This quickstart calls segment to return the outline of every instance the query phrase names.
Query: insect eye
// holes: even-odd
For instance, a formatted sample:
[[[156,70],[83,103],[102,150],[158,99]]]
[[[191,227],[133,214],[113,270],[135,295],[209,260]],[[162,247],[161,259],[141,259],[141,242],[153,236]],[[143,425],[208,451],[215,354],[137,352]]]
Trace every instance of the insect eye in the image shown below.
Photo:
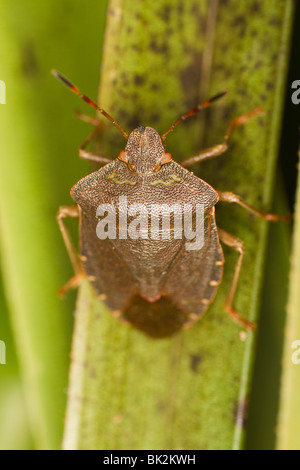
[[[134,171],[136,169],[136,165],[134,164],[129,164],[128,166],[130,171]]]
[[[153,165],[152,167],[152,171],[156,172],[160,169],[161,165]]]

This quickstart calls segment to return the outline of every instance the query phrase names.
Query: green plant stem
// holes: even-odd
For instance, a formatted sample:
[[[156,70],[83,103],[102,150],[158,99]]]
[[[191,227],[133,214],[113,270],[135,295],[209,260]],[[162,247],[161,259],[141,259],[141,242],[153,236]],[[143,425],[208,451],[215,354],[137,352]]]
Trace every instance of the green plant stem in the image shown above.
[[[300,310],[300,292],[299,288],[300,282],[300,180],[298,172],[298,177],[296,201],[294,216],[294,230],[291,260],[290,285],[286,324],[284,332],[284,352],[282,362],[282,376],[280,394],[280,403],[279,416],[277,430],[278,435],[277,448],[280,450],[300,450],[300,414],[299,391],[300,384],[299,363],[299,352],[300,326],[299,312]]]

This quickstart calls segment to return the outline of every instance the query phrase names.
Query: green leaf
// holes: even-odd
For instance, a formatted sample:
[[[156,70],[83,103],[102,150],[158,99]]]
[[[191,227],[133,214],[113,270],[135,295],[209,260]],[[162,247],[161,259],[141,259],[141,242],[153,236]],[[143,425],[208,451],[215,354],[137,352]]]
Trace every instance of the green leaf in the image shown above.
[[[268,239],[262,296],[261,311],[255,349],[255,358],[251,383],[251,400],[248,414],[246,440],[246,449],[266,450],[275,449],[277,437],[277,423],[280,394],[281,364],[288,292],[289,257],[291,241],[291,224],[276,223],[271,225]],[[289,213],[283,192],[282,181],[277,177],[273,208],[274,213]],[[274,295],[274,286],[276,286],[276,295]]]
[[[236,192],[257,207],[268,210],[272,199],[276,159],[279,139],[293,7],[292,1],[207,2],[170,0],[130,2],[126,0],[111,0],[109,4],[100,88],[100,104],[129,131],[139,124],[154,126],[161,134],[183,112],[218,92],[229,89],[228,96],[197,118],[178,127],[167,139],[167,149],[178,160],[208,146],[221,142],[230,119],[261,105],[266,110],[263,114],[235,131],[229,151],[223,156],[202,165],[197,174],[217,189]],[[229,288],[237,255],[224,248],[226,258],[224,280],[213,305],[209,308],[205,317],[189,330],[165,340],[154,340],[117,322],[96,299],[90,287],[85,282],[81,288],[77,306],[64,443],[64,449],[243,449],[245,419],[249,398],[255,334],[244,331],[223,313],[223,303]],[[246,319],[257,320],[267,240],[267,223],[255,219],[240,208],[218,204],[217,225],[244,240],[246,255],[235,301],[236,308]],[[101,152],[115,157],[124,146],[124,139],[108,123],[97,146]]]
[[[300,412],[299,399],[299,388],[300,384],[299,367],[300,326],[299,316],[300,298],[299,290],[300,276],[300,264],[299,266],[300,255],[299,251],[300,245],[300,180],[298,172],[298,177],[296,201],[294,217],[294,229],[292,247],[289,296],[287,312],[287,317],[284,338],[284,351],[282,361],[282,376],[280,392],[280,405],[277,432],[278,436],[277,447],[280,450],[299,450],[300,446],[299,435]]]
[[[79,176],[82,166],[76,159],[76,149],[84,137],[84,131],[80,122],[75,122],[71,116],[74,106],[50,74],[51,68],[58,67],[75,76],[80,62],[81,71],[76,77],[85,78],[87,87],[97,83],[97,57],[94,61],[93,68],[89,68],[91,61],[86,51],[92,53],[99,50],[106,3],[90,2],[90,10],[82,11],[82,5],[66,1],[38,2],[4,1],[0,4],[1,27],[0,34],[0,53],[1,57],[0,78],[6,85],[6,104],[0,104],[1,157],[0,162],[0,214],[1,264],[6,297],[20,366],[27,406],[35,448],[58,449],[61,444],[66,398],[67,377],[72,324],[71,299],[63,302],[57,296],[58,289],[72,273],[67,260],[55,218],[59,204],[69,202],[68,189]],[[7,347],[7,363],[1,366],[0,375],[2,379],[3,368],[12,372],[13,342],[8,342]],[[88,26],[96,13],[98,17],[99,39],[98,44]],[[10,400],[6,400],[10,409],[20,410],[19,393],[14,403],[12,391]],[[16,429],[21,422],[21,415],[11,413],[12,422]],[[5,310],[0,312],[0,339],[2,339]],[[70,102],[68,124],[64,119],[61,111],[67,107]],[[93,78],[89,81],[87,70],[93,70]],[[73,147],[66,143],[66,137],[73,139]],[[1,413],[1,421],[7,421],[7,415]],[[1,379],[1,392],[7,386]],[[80,28],[87,32],[83,36]]]

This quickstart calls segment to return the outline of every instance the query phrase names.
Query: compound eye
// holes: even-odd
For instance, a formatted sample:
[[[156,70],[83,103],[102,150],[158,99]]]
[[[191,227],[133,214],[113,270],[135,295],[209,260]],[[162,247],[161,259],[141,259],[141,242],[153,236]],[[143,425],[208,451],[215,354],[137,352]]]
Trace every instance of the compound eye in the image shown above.
[[[136,165],[131,163],[132,164],[128,164],[128,167],[130,171],[135,171],[136,167]]]
[[[161,165],[153,165],[152,167],[152,171],[155,172],[157,172],[161,167]]]

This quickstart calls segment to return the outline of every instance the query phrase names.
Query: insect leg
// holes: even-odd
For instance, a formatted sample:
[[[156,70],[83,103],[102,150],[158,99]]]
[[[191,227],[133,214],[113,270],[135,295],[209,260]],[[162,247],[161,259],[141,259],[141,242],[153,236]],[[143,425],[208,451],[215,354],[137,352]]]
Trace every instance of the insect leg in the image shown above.
[[[255,108],[250,112],[244,115],[238,117],[234,119],[230,122],[225,135],[222,143],[203,150],[192,156],[185,159],[180,163],[183,167],[187,167],[192,165],[203,161],[209,159],[216,157],[224,153],[228,148],[230,138],[235,128],[243,124],[255,115],[261,112],[263,108]]]
[[[244,208],[248,211],[265,220],[272,221],[287,221],[292,219],[292,215],[279,215],[265,212],[257,209],[245,201],[239,196],[231,192],[227,192],[217,191],[219,195],[221,201],[232,203],[236,203]]]
[[[233,307],[233,302],[240,273],[245,252],[244,244],[241,240],[229,233],[223,230],[218,228],[219,237],[221,242],[234,249],[239,253],[239,256],[235,267],[234,274],[230,288],[225,302],[224,307],[225,311],[229,314],[232,319],[237,322],[250,329],[254,329],[256,326],[255,324],[243,318]]]
[[[64,222],[64,218],[69,217],[79,217],[79,211],[78,206],[61,206],[57,214],[57,219],[60,230],[68,253],[72,264],[74,269],[75,275],[63,286],[59,290],[59,295],[62,296],[71,288],[77,287],[81,280],[84,275],[81,264],[79,260],[70,235],[66,227]]]
[[[180,162],[181,166],[186,167],[188,167],[194,164],[213,158],[222,154],[227,150],[228,146],[228,145],[225,141],[221,144],[215,145],[209,148],[203,150],[192,156],[187,158]]]
[[[103,128],[104,126],[102,122],[96,117],[90,116],[85,114],[80,111],[75,111],[75,116],[79,119],[92,125],[95,127]]]
[[[80,147],[78,151],[80,159],[81,158],[90,161],[95,162],[101,165],[109,163],[113,160],[108,157],[107,157],[85,150],[88,144],[93,141],[96,137],[100,130],[97,126],[92,132],[86,139]]]

